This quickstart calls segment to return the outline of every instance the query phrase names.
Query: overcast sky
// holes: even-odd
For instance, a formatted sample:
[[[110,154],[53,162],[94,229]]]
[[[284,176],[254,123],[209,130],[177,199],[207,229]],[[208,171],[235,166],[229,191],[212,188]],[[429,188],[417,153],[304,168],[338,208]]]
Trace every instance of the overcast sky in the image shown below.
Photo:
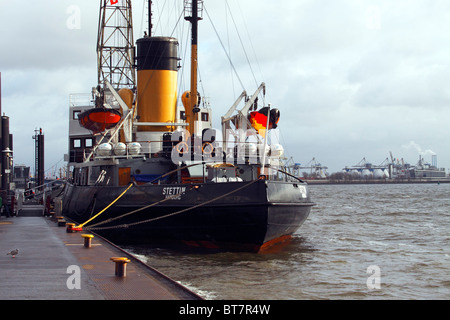
[[[450,107],[450,0],[227,0],[205,0],[204,20],[200,23],[199,58],[202,93],[208,96],[215,118],[215,126],[244,88],[251,95],[261,81],[267,84],[266,102],[280,109],[279,135],[289,158],[306,165],[313,157],[334,172],[357,163],[364,157],[374,164],[381,164],[392,150],[394,156],[414,165],[421,154],[430,163],[432,154],[438,155],[438,167],[450,168]],[[10,129],[14,137],[14,164],[25,164],[34,168],[34,141],[32,137],[36,128],[43,128],[45,136],[45,167],[62,166],[67,148],[69,93],[88,93],[97,82],[96,50],[99,4],[98,0],[58,0],[20,1],[0,0],[0,71],[2,75],[2,110],[10,119]],[[170,35],[174,26],[158,18],[159,13],[170,14],[175,23],[181,11],[172,8],[176,2],[182,7],[183,0],[154,1],[154,24],[157,35]],[[133,0],[135,41],[141,36],[146,24],[142,9],[144,0]],[[239,76],[234,75],[221,44],[218,40],[209,17],[217,30]]]

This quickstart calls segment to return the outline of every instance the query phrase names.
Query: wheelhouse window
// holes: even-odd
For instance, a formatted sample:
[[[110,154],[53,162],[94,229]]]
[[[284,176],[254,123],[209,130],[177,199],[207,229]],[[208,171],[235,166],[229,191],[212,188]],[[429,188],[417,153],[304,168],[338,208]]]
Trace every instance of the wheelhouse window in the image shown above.
[[[81,139],[73,139],[73,148],[80,148],[82,147],[82,143]]]
[[[74,110],[73,113],[73,120],[78,120],[78,115],[82,113],[81,112],[80,110]]]
[[[93,139],[91,138],[86,138],[85,141],[85,147],[88,148],[92,148],[93,146]]]

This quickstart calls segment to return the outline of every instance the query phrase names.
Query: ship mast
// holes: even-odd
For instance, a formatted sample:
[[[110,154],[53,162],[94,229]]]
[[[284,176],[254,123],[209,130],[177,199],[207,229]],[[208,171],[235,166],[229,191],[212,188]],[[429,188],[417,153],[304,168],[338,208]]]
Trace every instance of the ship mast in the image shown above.
[[[199,12],[201,12],[203,7],[203,0],[185,0],[185,11],[186,13],[185,20],[190,21],[192,25],[191,53],[191,77],[190,100],[189,107],[185,110],[186,116],[186,120],[189,125],[188,130],[191,135],[195,133],[195,120],[197,114],[200,110],[198,106],[198,102],[197,77],[198,70],[197,66],[198,60],[198,21],[203,19],[199,16]]]
[[[148,36],[151,37],[152,35],[152,10],[151,12],[152,4],[152,0],[149,0],[148,3]]]

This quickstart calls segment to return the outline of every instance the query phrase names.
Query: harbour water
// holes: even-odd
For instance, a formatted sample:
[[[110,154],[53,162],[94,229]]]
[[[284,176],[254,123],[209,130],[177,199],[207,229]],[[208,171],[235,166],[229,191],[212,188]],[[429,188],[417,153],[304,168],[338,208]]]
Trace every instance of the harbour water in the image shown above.
[[[155,268],[192,289],[207,299],[271,299],[275,300],[326,299],[450,299],[450,184],[437,184],[354,185],[322,185],[310,186],[312,198],[317,204],[312,210],[310,217],[294,236],[291,242],[275,252],[263,254],[237,253],[216,253],[212,254],[188,253],[159,248],[126,248]]]

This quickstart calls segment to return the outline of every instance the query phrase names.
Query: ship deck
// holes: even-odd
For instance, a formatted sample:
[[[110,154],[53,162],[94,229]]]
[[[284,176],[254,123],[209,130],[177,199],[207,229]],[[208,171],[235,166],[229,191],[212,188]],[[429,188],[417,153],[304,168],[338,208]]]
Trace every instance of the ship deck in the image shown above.
[[[202,298],[181,285],[105,240],[97,236],[92,239],[92,248],[84,248],[84,241],[80,233],[67,233],[65,227],[59,227],[57,223],[45,217],[22,216],[7,218],[1,216],[0,221],[0,300],[201,300]],[[115,277],[115,264],[109,259],[112,257],[126,257],[131,260],[126,269],[126,277]],[[14,257],[6,254],[17,248],[20,252]]]

